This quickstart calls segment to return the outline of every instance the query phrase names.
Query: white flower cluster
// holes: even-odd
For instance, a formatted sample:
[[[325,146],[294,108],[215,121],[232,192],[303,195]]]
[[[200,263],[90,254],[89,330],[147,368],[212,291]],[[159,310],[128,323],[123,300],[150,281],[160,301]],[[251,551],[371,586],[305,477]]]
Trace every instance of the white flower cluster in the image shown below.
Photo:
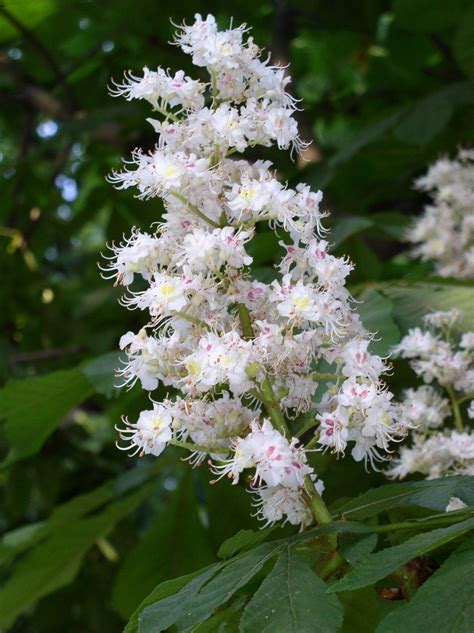
[[[316,447],[342,455],[350,442],[354,459],[371,462],[384,458],[391,440],[399,440],[406,432],[398,410],[380,377],[387,367],[383,359],[368,352],[371,337],[360,324],[344,282],[352,267],[348,260],[331,255],[321,222],[325,215],[319,207],[323,195],[302,184],[293,190],[277,179],[270,162],[253,162],[235,157],[249,147],[275,144],[282,148],[300,147],[292,98],[284,91],[288,80],[282,70],[258,58],[259,50],[242,28],[219,31],[212,15],[203,20],[198,14],[193,25],[181,27],[175,42],[210,74],[208,85],[182,75],[145,69],[142,79],[127,74],[124,85],[116,85],[112,94],[147,100],[163,118],[152,123],[159,136],[155,150],[148,154],[134,150],[131,167],[110,177],[118,188],[136,187],[140,198],[161,196],[166,210],[153,235],[134,228],[130,237],[112,248],[103,274],[126,288],[121,304],[145,312],[147,324],[137,333],[127,332],[119,344],[128,357],[120,372],[125,386],[140,382],[144,390],[154,391],[160,383],[180,393],[141,413],[136,424],[125,419],[120,433],[131,453],[159,455],[167,443],[190,449],[193,465],[209,460],[214,473],[238,481],[244,471],[254,469],[250,479],[259,517],[270,523],[281,519],[304,526],[312,521],[307,498],[323,489],[307,460],[307,448]],[[252,258],[246,249],[262,222],[286,232],[285,253],[271,284],[251,279]],[[314,402],[318,383],[328,381],[320,402]],[[330,373],[317,373],[323,363]],[[310,434],[307,446],[299,441]]]
[[[413,255],[425,261],[434,261],[435,270],[440,276],[467,279],[474,279],[474,150],[460,150],[456,159],[451,160],[443,158],[434,163],[429,169],[426,175],[415,182],[417,188],[430,194],[433,202],[426,206],[422,215],[415,221],[406,234],[407,240],[415,244]]]
[[[389,476],[403,478],[409,474],[418,472],[430,479],[452,474],[474,475],[474,435],[470,429],[465,427],[463,418],[474,419],[474,332],[467,332],[460,336],[456,331],[462,317],[460,312],[454,309],[447,312],[437,312],[429,314],[424,318],[428,329],[413,328],[394,350],[402,357],[408,359],[413,370],[425,382],[423,386],[405,391],[404,403],[406,420],[415,427],[412,447],[401,447],[400,454],[388,472]],[[455,423],[455,428],[440,429],[446,421]]]

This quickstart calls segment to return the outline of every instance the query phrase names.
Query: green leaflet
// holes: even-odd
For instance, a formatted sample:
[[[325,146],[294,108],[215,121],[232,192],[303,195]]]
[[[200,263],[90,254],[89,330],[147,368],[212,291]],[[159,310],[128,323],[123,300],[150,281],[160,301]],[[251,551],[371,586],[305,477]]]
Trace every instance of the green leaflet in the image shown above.
[[[418,633],[423,630],[433,633],[471,633],[474,629],[474,539],[471,538],[459,547],[435,573],[420,587],[411,601],[407,604],[386,616],[377,629],[377,633]]]
[[[456,60],[463,71],[470,77],[474,77],[474,49],[473,45],[474,37],[474,7],[471,6],[463,16],[458,26],[454,37],[453,52]]]
[[[242,616],[240,628],[241,633],[301,633],[337,633],[342,625],[342,608],[336,596],[325,593],[327,586],[298,554],[287,547],[280,555],[274,567],[246,607]]]
[[[400,341],[400,331],[393,318],[393,310],[394,306],[392,301],[375,290],[369,289],[357,298],[363,302],[357,307],[363,324],[369,332],[377,334],[375,340],[371,342],[370,349],[375,353],[385,356],[390,352],[391,347]]]
[[[5,434],[10,447],[10,451],[7,458],[9,462],[24,458],[34,454],[40,450],[46,440],[70,411],[86,399],[94,390],[90,382],[79,368],[63,370],[37,377],[10,381],[0,392],[0,406],[1,416],[6,418],[5,429]]]
[[[138,505],[149,494],[150,484],[129,497],[111,505],[101,514],[92,518],[79,520],[68,525],[67,529],[57,531],[26,555],[16,567],[13,574],[0,590],[0,603],[2,607],[0,614],[0,626],[9,627],[18,615],[30,608],[37,600],[72,581],[78,572],[83,557],[89,548],[100,538],[106,535],[114,525]]]
[[[393,9],[395,14],[396,24],[411,31],[428,32],[441,31],[453,25],[461,16],[464,9],[470,0],[454,0],[448,3],[444,0],[394,0]]]
[[[377,593],[373,587],[366,587],[354,591],[340,592],[338,597],[344,608],[344,618],[343,627],[341,633],[374,633],[380,619],[378,599]]]
[[[134,548],[130,550],[118,572],[113,592],[113,602],[116,609],[124,618],[128,618],[140,602],[160,582],[170,578],[174,578],[203,567],[213,561],[213,555],[208,532],[203,526],[199,518],[197,504],[192,481],[192,472],[189,468],[183,475],[177,490],[172,493],[170,501],[163,510],[159,512],[152,526]]]
[[[337,221],[331,233],[331,242],[336,247],[340,246],[345,240],[351,236],[361,232],[372,226],[373,226],[373,221],[369,218],[357,216],[347,216]]]
[[[408,285],[387,282],[377,287],[380,291],[394,302],[394,318],[403,331],[421,324],[423,316],[430,311],[447,310],[455,307],[463,311],[464,317],[461,327],[463,331],[474,331],[474,313],[472,297],[474,290],[473,285],[468,283],[454,284],[431,282],[418,282]]]
[[[205,572],[202,576],[198,576],[177,593],[146,607],[139,617],[139,633],[157,633],[165,630],[174,624],[178,633],[190,632],[193,627],[207,620],[219,606],[225,604],[233,595],[259,572],[265,563],[273,558],[281,550],[282,544],[264,544],[231,562],[215,565]]]
[[[141,613],[146,607],[177,593],[193,579],[197,576],[202,574],[204,570],[199,570],[195,572],[181,577],[166,581],[158,585],[141,603],[131,616],[124,630],[124,633],[137,633],[139,628],[139,617]]]
[[[360,535],[348,533],[342,533],[339,539],[339,547],[341,555],[353,566],[371,553],[376,546],[378,538],[375,533],[360,536]]]
[[[81,367],[82,371],[86,376],[94,387],[96,392],[104,395],[108,398],[117,397],[119,394],[119,389],[115,386],[116,382],[115,374],[119,363],[120,353],[113,352],[102,355],[88,362]]]
[[[416,505],[435,510],[444,511],[451,497],[458,496],[469,505],[474,505],[474,477],[450,477],[429,481],[388,484],[369,491],[350,501],[338,509],[338,513],[346,519],[363,520],[375,515],[387,509],[408,505]]]
[[[56,507],[48,519],[39,523],[22,526],[3,535],[0,545],[0,565],[4,563],[44,539],[54,530],[64,529],[74,521],[82,518],[111,500],[117,499],[140,485],[144,484],[156,467],[149,464],[144,464],[127,472],[115,479],[109,481],[89,492],[74,497],[69,501]]]
[[[436,529],[413,537],[399,545],[387,548],[366,557],[349,573],[330,587],[329,591],[334,592],[355,589],[373,584],[385,577],[413,558],[421,556],[434,549],[443,545],[474,528],[474,518],[470,518],[462,522],[445,528]]]
[[[219,549],[218,554],[219,557],[225,559],[234,556],[241,551],[257,545],[264,541],[267,537],[276,528],[270,527],[256,532],[252,530],[240,530],[233,536],[224,542]]]

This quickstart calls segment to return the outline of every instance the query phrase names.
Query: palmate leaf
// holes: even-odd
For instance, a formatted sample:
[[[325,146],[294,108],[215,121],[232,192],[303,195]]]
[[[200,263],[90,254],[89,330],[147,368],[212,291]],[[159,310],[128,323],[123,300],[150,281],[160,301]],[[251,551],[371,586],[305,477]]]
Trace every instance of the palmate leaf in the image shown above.
[[[418,633],[423,630],[433,633],[471,633],[474,629],[474,539],[470,538],[457,549],[448,559],[418,590],[412,600],[407,604],[386,616],[377,629],[377,633]]]
[[[460,476],[458,477],[449,477],[427,481],[388,484],[370,491],[348,502],[338,509],[338,514],[347,519],[360,520],[365,519],[391,508],[410,505],[416,505],[434,510],[444,511],[452,496],[460,497],[467,505],[474,506],[474,477]]]
[[[218,556],[223,559],[230,558],[240,552],[240,551],[254,547],[264,541],[267,537],[275,528],[271,527],[256,532],[252,530],[241,530],[229,539],[224,542],[219,549]]]
[[[358,311],[364,326],[368,331],[376,335],[375,339],[371,342],[370,348],[373,352],[383,356],[387,355],[390,351],[391,347],[400,341],[400,331],[393,318],[393,314],[394,304],[390,299],[373,289],[368,289],[357,298],[363,302],[358,307]]]
[[[474,52],[472,43],[474,39],[474,6],[468,6],[468,10],[462,17],[454,37],[454,42],[453,51],[457,62],[464,72],[470,77],[474,77]]]
[[[344,608],[344,618],[343,627],[341,633],[373,633],[375,630],[380,620],[378,595],[373,587],[366,587],[354,591],[340,592],[338,597]]]
[[[125,628],[123,633],[138,633],[139,627],[139,616],[146,607],[164,599],[172,596],[178,593],[190,583],[195,578],[202,575],[206,570],[199,570],[190,574],[163,582],[156,587],[139,605],[130,618]],[[214,564],[208,569],[213,569],[214,574],[217,568]]]
[[[356,565],[352,571],[330,587],[328,591],[333,592],[356,589],[373,584],[385,577],[413,558],[424,555],[428,552],[441,546],[466,533],[474,528],[474,517],[448,527],[436,529],[413,537],[399,545],[393,546],[369,555]]]
[[[419,281],[412,284],[389,282],[377,285],[377,289],[385,296],[391,299],[394,304],[394,318],[403,331],[422,324],[422,319],[428,312],[448,310],[452,308],[456,308],[462,311],[464,315],[460,328],[464,331],[474,331],[474,304],[473,299],[474,285],[468,282],[458,283],[423,282]]]
[[[116,386],[117,381],[115,376],[117,368],[120,366],[120,353],[115,352],[112,352],[99,356],[83,365],[81,368],[83,372],[87,377],[94,387],[96,392],[104,395],[109,398],[116,397],[120,394],[119,390]]]
[[[261,570],[265,563],[273,558],[282,548],[282,543],[264,544],[228,563],[221,563],[213,566],[184,586],[180,591],[145,608],[139,616],[139,633],[158,633],[174,625],[178,633],[184,633],[191,630],[197,625],[207,620],[215,611],[218,607],[226,603],[240,588],[244,586]]]
[[[341,629],[343,613],[337,597],[326,593],[327,586],[298,554],[287,547],[280,555],[275,565],[244,610],[240,626],[241,633],[317,633],[335,633]]]
[[[108,502],[118,499],[139,486],[144,484],[156,468],[156,465],[141,463],[139,467],[125,473],[116,478],[109,481],[91,491],[75,497],[55,509],[47,520],[33,524],[26,525],[4,534],[0,543],[0,564],[4,564],[22,552],[45,539],[53,531],[67,529],[68,525],[96,510]]]
[[[456,23],[461,16],[465,7],[469,5],[469,0],[453,0],[447,4],[445,0],[395,0],[393,7],[395,15],[395,24],[410,31],[429,32],[442,31]]]
[[[203,567],[214,559],[208,532],[199,520],[197,503],[192,482],[192,473],[189,468],[183,475],[178,488],[173,494],[165,509],[159,513],[154,523],[135,548],[131,549],[117,575],[113,595],[113,602],[116,609],[124,618],[128,618],[140,602],[159,582],[169,578],[173,578]]]
[[[5,418],[5,433],[10,449],[7,461],[13,461],[27,457],[39,451],[48,437],[57,427],[69,412],[94,392],[94,387],[79,368],[74,369],[57,371],[43,376],[11,381],[0,391],[0,406],[1,416]]]
[[[30,608],[36,601],[72,581],[79,570],[84,555],[98,539],[105,536],[113,527],[118,522],[138,505],[150,493],[150,487],[156,484],[148,484],[132,495],[111,505],[102,514],[86,519],[81,519],[69,524],[66,529],[56,531],[24,557],[16,567],[12,575],[0,590],[0,626],[9,627],[18,615]]]

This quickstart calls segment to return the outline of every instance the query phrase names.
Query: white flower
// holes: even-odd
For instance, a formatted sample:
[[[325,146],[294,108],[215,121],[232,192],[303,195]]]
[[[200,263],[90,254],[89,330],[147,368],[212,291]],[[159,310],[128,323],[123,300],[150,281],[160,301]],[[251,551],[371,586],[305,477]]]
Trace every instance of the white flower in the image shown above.
[[[341,391],[338,396],[338,402],[345,407],[355,407],[365,409],[371,406],[378,393],[377,385],[370,382],[365,382],[359,383],[356,378],[352,377],[344,381]]]
[[[190,450],[189,461],[193,467],[209,460],[216,475],[238,481],[245,470],[258,495],[259,516],[268,522],[283,520],[304,527],[312,521],[305,485],[311,479],[320,493],[323,488],[308,462],[303,443],[289,436],[284,420],[291,419],[298,431],[311,417],[320,423],[317,436],[320,447],[342,455],[350,444],[354,458],[372,464],[392,450],[388,443],[400,440],[412,422],[403,419],[380,378],[386,369],[384,360],[370,352],[370,336],[364,329],[345,284],[353,265],[346,258],[333,256],[323,220],[327,214],[321,209],[322,193],[301,182],[294,190],[280,180],[269,161],[240,159],[237,154],[258,146],[302,149],[295,119],[296,101],[285,91],[289,80],[284,69],[272,66],[242,27],[219,30],[213,16],[196,16],[192,24],[181,26],[174,42],[210,75],[205,84],[181,72],[144,69],[142,77],[127,73],[123,84],[116,84],[111,94],[150,102],[154,117],[148,119],[159,138],[151,151],[134,150],[124,169],[109,178],[118,189],[135,188],[138,199],[160,197],[164,210],[150,235],[137,229],[120,246],[112,246],[112,254],[103,270],[105,275],[128,288],[119,303],[142,312],[143,326],[137,335],[128,331],[119,343],[126,356],[119,371],[123,386],[138,383],[149,392],[166,385],[171,395],[140,415],[137,422],[119,430],[133,454],[160,454],[168,441],[178,442]],[[431,341],[420,341],[428,351],[421,373],[440,376],[440,366],[448,367],[455,389],[469,380],[465,350],[459,355],[433,335]],[[271,282],[252,279],[252,253],[261,251],[247,246],[256,234],[264,239],[269,228],[277,235],[284,253]],[[132,287],[138,275],[140,284]]]
[[[436,273],[442,276],[463,279],[474,279],[474,257],[472,256],[474,245],[474,162],[472,150],[460,150],[456,159],[442,158],[432,165],[426,175],[415,182],[417,188],[428,191],[432,199],[432,204],[426,206],[421,216],[415,221],[407,232],[406,240],[416,245],[412,251],[413,256],[420,257],[425,261],[433,261]]]
[[[269,486],[281,485],[291,488],[297,488],[303,485],[305,476],[313,472],[306,462],[306,458],[303,450],[296,447],[297,440],[293,439],[290,443],[274,428],[268,419],[264,419],[261,427],[255,420],[251,426],[251,432],[245,437],[235,441],[235,452],[231,460],[222,466],[218,466],[214,469],[221,475],[230,475],[236,484],[242,471],[247,468],[256,467],[254,482],[258,484],[263,481]]]
[[[450,416],[451,412],[449,401],[438,394],[432,386],[425,385],[415,389],[407,389],[404,393],[404,403],[405,407],[404,412],[410,420],[420,431],[426,428],[437,428],[442,425],[445,419]]]
[[[318,428],[319,435],[318,440],[319,444],[326,447],[333,447],[335,452],[343,454],[347,445],[348,437],[348,430],[349,418],[347,409],[339,405],[332,413],[317,414],[316,418],[320,420],[320,424]]]
[[[450,512],[464,509],[464,508],[468,507],[466,503],[464,502],[459,498],[453,495],[450,499],[445,511]]]
[[[141,412],[136,423],[132,424],[125,417],[123,420],[126,426],[122,429],[116,427],[120,434],[121,439],[125,440],[130,443],[120,449],[125,450],[133,450],[133,455],[139,453],[140,455],[151,454],[155,456],[159,456],[165,448],[167,443],[172,439],[173,435],[171,428],[172,422],[172,418],[169,412],[161,404],[153,403],[153,410]]]
[[[113,253],[113,257],[107,257],[108,263],[106,267],[101,267],[105,274],[102,276],[107,279],[116,278],[116,284],[127,286],[133,282],[135,274],[139,274],[146,280],[150,278],[152,272],[156,270],[156,267],[159,256],[160,240],[133,227],[131,236],[118,246],[112,244],[111,249]]]
[[[284,520],[283,525],[287,522],[293,525],[300,525],[302,529],[311,524],[312,520],[311,512],[303,499],[301,490],[294,488],[288,488],[279,484],[278,486],[263,486],[252,491],[257,497],[253,504],[257,509],[256,517],[265,522],[264,527],[271,525],[278,521]],[[320,495],[324,487],[321,481],[317,481],[315,484]]]

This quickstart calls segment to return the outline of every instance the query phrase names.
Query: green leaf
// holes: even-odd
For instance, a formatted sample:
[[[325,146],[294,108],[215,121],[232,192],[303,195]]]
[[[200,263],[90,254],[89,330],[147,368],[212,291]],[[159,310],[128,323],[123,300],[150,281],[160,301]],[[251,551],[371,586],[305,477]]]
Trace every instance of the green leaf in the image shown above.
[[[424,315],[431,311],[448,310],[454,307],[464,312],[464,318],[460,326],[463,331],[474,331],[474,308],[473,301],[474,285],[467,283],[455,284],[428,282],[416,282],[412,284],[390,283],[382,284],[378,287],[382,293],[394,301],[394,315],[397,322],[403,331],[421,324]]]
[[[376,227],[382,231],[387,235],[397,240],[401,241],[410,223],[410,217],[401,213],[388,211],[389,212],[380,212],[372,215],[371,217]]]
[[[462,17],[457,28],[454,38],[453,47],[453,53],[456,60],[463,71],[470,77],[474,77],[474,48],[473,44],[474,38],[474,6],[471,6],[467,12]]]
[[[338,597],[344,608],[344,618],[343,627],[341,633],[372,633],[375,631],[380,619],[379,610],[379,605],[377,595],[373,587],[366,587],[354,591],[340,592]],[[402,633],[401,629],[398,633]]]
[[[264,544],[231,562],[215,566],[208,571],[204,580],[199,576],[179,592],[145,608],[139,618],[140,624],[138,633],[158,633],[175,624],[178,633],[192,630],[193,627],[208,619],[220,605],[225,604],[235,593],[238,589],[246,585],[262,568],[265,563],[273,558],[281,549],[281,544]],[[220,569],[220,573],[215,573]]]
[[[230,602],[228,606],[220,610],[210,618],[193,629],[193,633],[240,633],[239,624],[243,609],[248,598],[248,597],[244,595],[242,596],[238,596]]]
[[[452,26],[457,23],[461,16],[465,7],[469,5],[469,0],[450,0],[449,3],[444,0],[394,0],[393,9],[395,16],[395,24],[408,30],[413,31],[428,33],[435,31],[442,31]]]
[[[373,289],[369,289],[363,293],[357,298],[363,302],[358,307],[358,311],[364,325],[368,331],[377,335],[372,343],[370,347],[373,352],[383,356],[388,354],[392,346],[400,341],[400,331],[396,323],[393,318],[393,310],[394,306],[392,301]]]
[[[388,548],[370,555],[364,559],[347,575],[330,587],[329,592],[357,589],[372,584],[385,577],[413,558],[420,556],[447,543],[474,528],[474,518],[470,518],[462,522],[445,528],[436,529],[413,537],[399,545]]]
[[[14,17],[21,21],[21,24],[30,29],[34,29],[38,25],[56,10],[57,0],[4,0],[2,4]],[[0,15],[0,41],[4,41],[13,38],[18,37],[19,33],[18,29],[6,18]]]
[[[221,568],[223,564],[216,564],[207,569],[202,573],[195,576],[178,591],[167,595],[155,602],[146,606],[140,613],[138,617],[139,624],[138,633],[157,633],[165,630],[179,621],[184,609],[188,612],[188,605],[194,603],[200,590]]]
[[[435,480],[416,482],[408,482],[389,484],[374,489],[348,502],[339,509],[338,513],[346,519],[361,520],[368,518],[388,509],[408,505],[417,505],[434,510],[444,511],[451,497],[458,496],[469,505],[474,505],[474,477],[447,477]]]
[[[179,592],[184,587],[190,583],[190,581],[198,576],[202,575],[203,570],[199,570],[195,572],[181,577],[166,581],[157,586],[139,605],[130,618],[125,628],[123,633],[138,633],[139,627],[139,617],[142,611],[148,606],[175,594]]]
[[[115,383],[115,375],[119,363],[120,353],[112,352],[100,356],[84,365],[81,369],[93,386],[96,392],[104,395],[109,398],[118,396],[119,391]]]
[[[337,598],[326,593],[327,586],[301,557],[288,547],[283,551],[273,569],[265,579],[245,609],[241,620],[240,633],[311,633],[337,633],[342,625],[342,608]]]
[[[58,371],[43,376],[11,381],[0,391],[0,405],[1,415],[6,418],[5,429],[5,434],[10,446],[10,451],[7,458],[9,462],[27,457],[36,453],[40,450],[46,440],[62,421],[70,411],[76,407],[94,392],[90,383],[79,368],[74,369]]]
[[[47,537],[52,531],[66,529],[68,525],[102,506],[109,501],[117,499],[144,483],[153,471],[151,466],[144,465],[127,472],[115,479],[109,481],[89,492],[74,497],[65,503],[56,507],[49,518],[45,521],[20,527],[4,534],[0,543],[0,564],[3,564]]]
[[[331,232],[331,242],[336,247],[340,246],[345,240],[351,236],[361,232],[374,225],[373,224],[372,220],[368,218],[357,216],[348,216],[337,221]]]
[[[377,633],[418,633],[423,630],[432,633],[471,633],[474,629],[474,539],[471,538],[460,546],[444,563],[418,590],[410,602],[386,616],[377,629]]]
[[[113,593],[113,601],[116,611],[127,619],[148,593],[158,584],[164,580],[182,575],[203,567],[214,559],[207,530],[203,526],[199,518],[197,502],[192,482],[192,473],[189,469],[183,476],[177,490],[172,493],[170,501],[159,515],[151,527],[135,548],[131,549],[117,575]]]
[[[378,120],[374,123],[369,125],[358,132],[347,142],[341,150],[330,158],[329,165],[333,167],[346,162],[367,145],[378,140],[385,132],[394,126],[397,122],[404,109],[397,111]]]
[[[395,138],[401,142],[421,146],[425,145],[431,141],[436,135],[442,131],[449,122],[453,114],[453,103],[442,94],[435,94],[427,97],[419,101],[415,104],[414,108],[402,117],[394,131]]]
[[[224,559],[233,557],[238,553],[243,550],[249,549],[263,542],[267,537],[276,528],[270,527],[256,532],[252,530],[241,530],[223,543],[219,549],[218,554],[219,557]]]
[[[369,555],[377,545],[377,534],[360,535],[348,533],[341,534],[339,541],[340,553],[352,566],[358,563]]]
[[[0,603],[2,607],[0,614],[0,626],[9,627],[19,615],[31,607],[36,601],[72,581],[78,572],[84,555],[97,540],[107,534],[113,526],[139,504],[150,491],[146,486],[139,491],[124,500],[111,505],[99,516],[70,523],[66,529],[57,531],[26,555],[16,567],[12,575],[0,590]]]

